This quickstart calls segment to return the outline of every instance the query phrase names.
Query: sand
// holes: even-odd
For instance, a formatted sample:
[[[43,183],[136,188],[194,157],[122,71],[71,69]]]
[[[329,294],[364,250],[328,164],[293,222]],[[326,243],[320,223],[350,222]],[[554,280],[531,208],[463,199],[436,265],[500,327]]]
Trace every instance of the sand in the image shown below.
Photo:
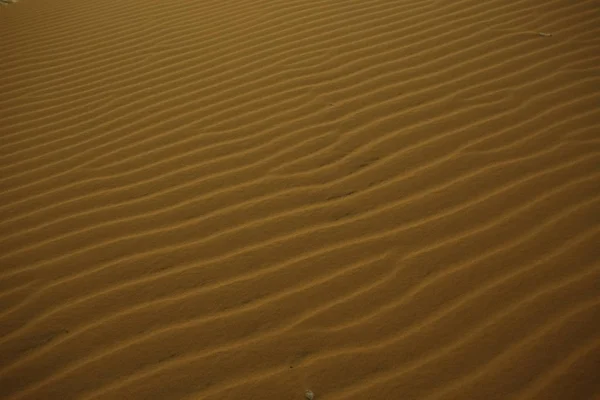
[[[195,0],[161,1],[20,0],[0,8],[0,399],[303,399],[309,389],[316,400],[593,399],[600,394],[600,36],[600,5],[597,0],[459,0],[455,1],[393,0]]]

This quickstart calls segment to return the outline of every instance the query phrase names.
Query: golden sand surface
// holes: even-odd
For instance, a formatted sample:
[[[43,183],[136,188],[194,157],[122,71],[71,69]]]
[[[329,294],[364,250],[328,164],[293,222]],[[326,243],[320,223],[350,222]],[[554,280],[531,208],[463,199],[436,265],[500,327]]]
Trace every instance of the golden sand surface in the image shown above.
[[[191,0],[163,1],[19,0],[0,9],[0,399],[113,399],[302,400],[309,389],[317,400],[486,400],[491,399],[588,400],[600,395],[600,3],[596,0]]]

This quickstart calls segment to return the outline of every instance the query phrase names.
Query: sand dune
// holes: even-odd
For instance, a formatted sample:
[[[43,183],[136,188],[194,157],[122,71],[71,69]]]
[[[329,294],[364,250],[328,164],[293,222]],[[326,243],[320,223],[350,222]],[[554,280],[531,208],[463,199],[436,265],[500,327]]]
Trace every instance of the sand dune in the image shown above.
[[[600,6],[596,0],[327,1],[323,0],[141,1],[23,0],[0,7],[0,137],[0,399],[303,399],[308,389],[319,399],[600,399],[600,301]]]

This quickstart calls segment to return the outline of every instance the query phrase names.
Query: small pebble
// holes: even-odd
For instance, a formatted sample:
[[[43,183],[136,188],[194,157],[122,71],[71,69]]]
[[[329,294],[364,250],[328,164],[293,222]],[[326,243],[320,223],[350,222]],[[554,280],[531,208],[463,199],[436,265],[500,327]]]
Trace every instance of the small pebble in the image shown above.
[[[314,397],[314,393],[310,390],[306,390],[305,393],[305,398],[308,400],[313,400],[315,396]]]

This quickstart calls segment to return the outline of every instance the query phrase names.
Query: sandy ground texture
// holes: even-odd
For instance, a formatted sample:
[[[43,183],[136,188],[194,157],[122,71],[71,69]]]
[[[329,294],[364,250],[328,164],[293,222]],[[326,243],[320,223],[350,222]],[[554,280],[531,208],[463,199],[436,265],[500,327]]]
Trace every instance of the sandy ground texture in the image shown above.
[[[164,399],[303,400],[310,389],[316,400],[379,400],[596,399],[600,391],[600,5],[599,0],[366,0],[194,0],[160,1],[22,0],[0,8],[0,399]]]

